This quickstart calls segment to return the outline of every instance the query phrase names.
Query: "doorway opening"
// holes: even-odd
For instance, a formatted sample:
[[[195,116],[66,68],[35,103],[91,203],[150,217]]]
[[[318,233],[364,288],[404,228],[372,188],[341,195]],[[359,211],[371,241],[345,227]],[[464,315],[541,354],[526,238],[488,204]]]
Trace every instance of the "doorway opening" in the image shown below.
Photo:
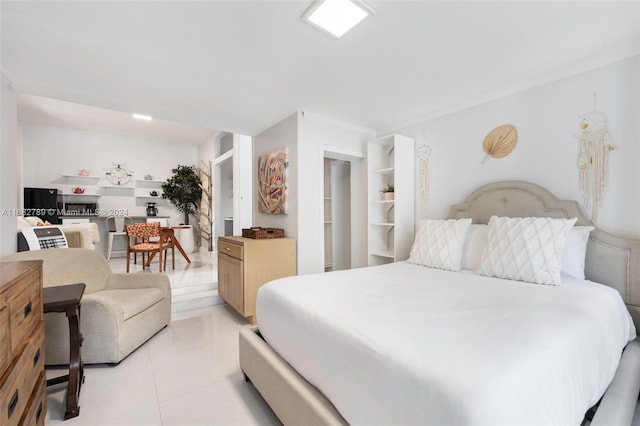
[[[328,272],[349,269],[353,268],[353,235],[360,233],[353,229],[353,217],[354,204],[352,195],[354,190],[352,175],[353,169],[352,161],[361,162],[362,158],[331,152],[325,152],[323,161],[324,179],[323,200],[324,212],[324,271]]]

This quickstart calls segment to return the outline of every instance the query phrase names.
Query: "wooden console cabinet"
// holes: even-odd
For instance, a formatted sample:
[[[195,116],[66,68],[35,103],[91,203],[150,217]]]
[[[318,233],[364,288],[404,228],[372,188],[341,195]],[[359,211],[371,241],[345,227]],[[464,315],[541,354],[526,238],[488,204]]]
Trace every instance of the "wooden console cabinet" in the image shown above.
[[[279,278],[296,275],[296,243],[294,239],[286,238],[262,239],[252,239],[236,236],[218,237],[218,293],[230,306],[253,324],[255,324],[256,297],[259,287],[269,281]]]
[[[25,261],[21,262],[0,262],[0,426],[27,425],[44,425],[46,410],[46,378],[44,368],[44,342],[42,280],[42,261]]]

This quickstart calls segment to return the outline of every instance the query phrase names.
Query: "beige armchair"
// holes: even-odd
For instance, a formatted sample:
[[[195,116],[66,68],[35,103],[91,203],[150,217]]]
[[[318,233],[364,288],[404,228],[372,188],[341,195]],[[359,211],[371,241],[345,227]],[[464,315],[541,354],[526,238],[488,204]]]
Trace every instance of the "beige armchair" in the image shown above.
[[[0,261],[15,261],[39,259],[43,260],[43,287],[47,287],[84,282],[87,286],[81,303],[81,330],[84,340],[82,347],[82,358],[85,363],[118,363],[168,324],[171,318],[171,293],[169,281],[166,275],[158,273],[145,273],[135,274],[113,273],[103,255],[95,251],[80,248],[27,251],[4,256]],[[45,315],[45,363],[49,365],[66,364],[69,358],[69,338],[68,323],[64,314],[49,313]]]

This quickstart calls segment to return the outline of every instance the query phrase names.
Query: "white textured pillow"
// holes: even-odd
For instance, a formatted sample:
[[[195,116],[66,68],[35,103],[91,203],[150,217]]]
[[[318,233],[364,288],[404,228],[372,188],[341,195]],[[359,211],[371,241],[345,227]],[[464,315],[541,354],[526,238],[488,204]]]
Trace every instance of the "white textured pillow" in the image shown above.
[[[557,285],[561,283],[561,259],[567,236],[577,219],[525,218],[513,218],[492,216],[489,222],[488,237],[488,244],[483,253],[481,264],[478,273],[485,275],[540,284]]]
[[[468,229],[462,253],[461,264],[462,269],[472,270],[474,271],[478,269],[480,265],[482,257],[482,254],[488,243],[488,225],[484,224],[472,224]]]
[[[563,274],[581,279],[585,279],[585,260],[588,240],[591,231],[595,229],[593,226],[574,226],[570,231],[567,237],[562,255],[562,264],[561,273]]]
[[[471,219],[451,219],[449,220],[422,220],[419,225],[415,240],[410,253],[409,262],[416,264],[434,268],[455,271],[461,270],[461,259],[463,246],[468,228],[471,223]]]

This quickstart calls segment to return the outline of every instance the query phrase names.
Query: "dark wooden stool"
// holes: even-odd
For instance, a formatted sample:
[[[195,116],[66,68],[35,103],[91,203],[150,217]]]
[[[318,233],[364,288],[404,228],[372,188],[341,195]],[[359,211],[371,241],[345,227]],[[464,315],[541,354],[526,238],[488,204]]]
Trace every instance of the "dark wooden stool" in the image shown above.
[[[79,415],[80,408],[78,404],[79,400],[80,389],[84,379],[84,372],[80,349],[83,339],[80,329],[80,304],[86,285],[83,283],[51,287],[43,288],[43,297],[44,313],[58,312],[59,313],[65,313],[68,319],[69,327],[70,352],[69,361],[69,374],[47,380],[47,386],[68,382],[66,398],[66,409],[64,417],[65,420]]]

